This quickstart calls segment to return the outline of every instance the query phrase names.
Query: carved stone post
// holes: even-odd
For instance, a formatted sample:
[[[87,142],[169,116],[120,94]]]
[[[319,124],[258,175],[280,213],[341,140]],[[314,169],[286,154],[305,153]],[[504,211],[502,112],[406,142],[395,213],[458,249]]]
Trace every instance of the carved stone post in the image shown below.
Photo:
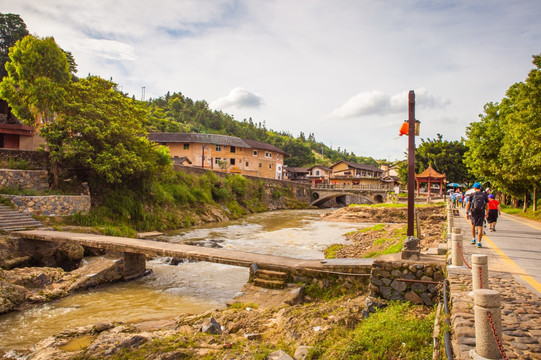
[[[452,265],[457,266],[463,266],[463,261],[460,252],[462,248],[463,242],[463,237],[461,233],[461,229],[456,227],[453,228],[453,233],[451,238],[452,246]]]
[[[500,342],[502,337],[501,318],[501,300],[500,293],[496,291],[487,289],[474,290],[475,335],[476,347],[470,351],[470,356],[474,359],[501,359],[502,357],[494,335],[494,331]]]
[[[488,278],[488,255],[474,254],[472,256],[472,289],[473,291],[481,289],[489,289]]]

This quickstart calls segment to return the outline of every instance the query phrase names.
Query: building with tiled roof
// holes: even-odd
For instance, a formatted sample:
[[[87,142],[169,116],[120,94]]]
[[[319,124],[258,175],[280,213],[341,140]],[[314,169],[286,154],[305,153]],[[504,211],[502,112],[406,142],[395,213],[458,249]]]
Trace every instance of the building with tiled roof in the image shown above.
[[[190,166],[200,167],[214,170],[282,180],[283,164],[284,158],[289,156],[286,152],[272,145],[254,140],[244,139],[232,136],[211,134],[187,133],[162,133],[154,132],[149,134],[148,139],[168,147],[173,159],[186,157],[185,164],[191,162]]]
[[[375,166],[367,164],[360,164],[341,160],[331,166],[330,183],[336,185],[378,185],[382,183],[383,170],[382,170]]]

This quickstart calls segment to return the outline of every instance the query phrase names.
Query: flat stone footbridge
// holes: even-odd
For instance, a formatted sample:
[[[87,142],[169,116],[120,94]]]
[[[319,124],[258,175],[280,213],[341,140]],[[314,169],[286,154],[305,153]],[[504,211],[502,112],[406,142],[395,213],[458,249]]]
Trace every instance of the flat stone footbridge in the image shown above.
[[[78,244],[85,247],[103,249],[107,251],[123,253],[124,269],[124,279],[129,280],[144,274],[146,257],[152,257],[156,256],[180,258],[197,261],[204,261],[245,267],[249,267],[255,263],[259,269],[266,270],[284,272],[291,275],[324,277],[333,274],[366,277],[367,282],[372,268],[373,259],[342,259],[308,260],[222,249],[208,248],[196,246],[148,240],[80,233],[76,233],[46,230],[28,230],[15,232],[11,234],[22,240],[26,249],[31,251],[33,247],[46,246],[45,242],[53,242],[57,243],[66,242]]]

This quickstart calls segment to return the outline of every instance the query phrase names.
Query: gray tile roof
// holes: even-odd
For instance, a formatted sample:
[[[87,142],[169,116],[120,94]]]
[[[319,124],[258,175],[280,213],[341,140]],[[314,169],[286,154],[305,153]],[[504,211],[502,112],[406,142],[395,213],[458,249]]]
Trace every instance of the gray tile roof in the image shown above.
[[[148,138],[152,141],[162,143],[203,143],[219,145],[226,145],[247,148],[252,147],[241,139],[237,137],[222,135],[211,134],[195,133],[172,133],[154,132],[149,134]]]
[[[340,161],[330,167],[333,167],[340,163],[340,162],[344,162],[346,164],[350,167],[363,170],[367,170],[376,172],[380,173],[384,172],[383,171],[375,166],[366,164],[360,164],[352,162],[340,160],[342,161]]]
[[[232,136],[211,134],[195,133],[179,133],[157,132],[151,132],[148,136],[149,140],[160,143],[202,143],[220,145],[236,146],[236,147],[260,149],[283,154],[287,157],[290,155],[273,145],[258,141],[247,139],[242,139]]]

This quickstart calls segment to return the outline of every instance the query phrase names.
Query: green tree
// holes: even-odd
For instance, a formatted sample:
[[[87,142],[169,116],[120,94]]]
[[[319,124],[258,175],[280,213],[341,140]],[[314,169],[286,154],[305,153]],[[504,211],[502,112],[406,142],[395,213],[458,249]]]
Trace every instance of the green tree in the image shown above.
[[[430,166],[440,173],[445,174],[448,182],[470,182],[471,176],[466,165],[463,163],[463,156],[467,149],[466,145],[461,141],[453,141],[443,140],[442,134],[437,134],[437,139],[432,139],[428,138],[427,140],[422,139],[420,145],[417,147],[415,156],[416,164],[416,173],[420,173]]]
[[[9,50],[16,42],[29,34],[25,23],[18,15],[9,13],[7,14],[0,13],[0,79],[7,75],[5,64],[9,59]]]
[[[148,140],[142,124],[146,116],[146,110],[114,89],[117,85],[93,75],[69,85],[65,103],[58,120],[44,125],[39,133],[46,139],[52,161],[74,168],[87,169],[94,183],[103,186],[122,183],[138,184],[150,182],[170,164],[170,157],[167,149],[153,144]]]
[[[494,188],[517,197],[524,197],[524,212],[528,206],[529,193],[533,190],[534,210],[537,202],[537,190],[541,183],[541,55],[535,55],[533,62],[536,67],[528,75],[526,82],[516,83],[510,87],[501,103],[484,105],[485,114],[481,116],[480,122],[470,124],[467,131],[469,151],[465,155],[467,163],[473,173],[480,178],[487,179]]]
[[[66,93],[66,88],[71,81],[71,77],[68,60],[64,51],[60,49],[52,37],[41,39],[29,35],[19,41],[10,49],[9,54],[10,61],[5,64],[7,75],[0,84],[0,96],[7,101],[12,108],[14,114],[29,126],[54,121],[58,109],[62,106]]]

